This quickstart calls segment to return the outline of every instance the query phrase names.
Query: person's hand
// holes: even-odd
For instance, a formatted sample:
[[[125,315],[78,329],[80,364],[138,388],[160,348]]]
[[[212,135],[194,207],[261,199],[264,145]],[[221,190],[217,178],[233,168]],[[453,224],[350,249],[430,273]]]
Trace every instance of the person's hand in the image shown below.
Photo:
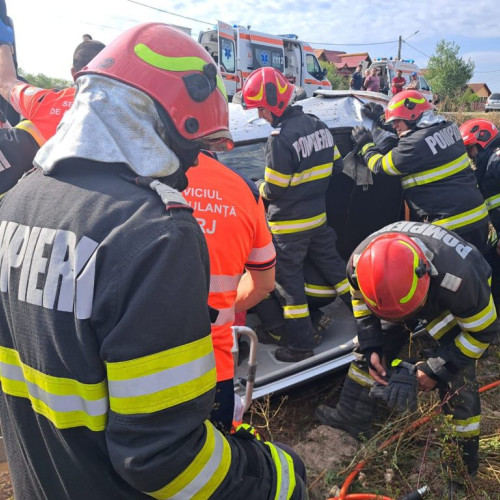
[[[0,19],[0,45],[2,44],[13,45],[14,43],[14,33],[11,27],[6,25],[3,21],[3,20]]]
[[[434,389],[437,383],[438,382],[427,375],[422,371],[420,371],[418,367],[420,363],[416,365],[417,370],[416,375],[418,383],[418,386],[420,390],[425,392],[429,392]]]
[[[353,128],[351,135],[351,139],[355,147],[360,151],[366,144],[373,143],[373,138],[372,134],[366,127],[362,126],[357,126]]]
[[[371,102],[369,102],[364,104],[362,108],[362,112],[366,117],[371,119],[375,122],[377,122],[384,113],[384,109],[383,106],[377,103]]]
[[[374,379],[377,383],[384,386],[388,384],[387,380],[385,378],[387,374],[385,366],[385,360],[381,359],[380,355],[376,352],[372,352],[369,357],[369,373]]]

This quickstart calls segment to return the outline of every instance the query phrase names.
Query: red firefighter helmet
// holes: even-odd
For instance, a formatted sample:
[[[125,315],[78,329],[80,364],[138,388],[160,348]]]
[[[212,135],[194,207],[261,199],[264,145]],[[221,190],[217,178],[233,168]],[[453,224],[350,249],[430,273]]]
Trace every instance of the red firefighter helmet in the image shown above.
[[[476,145],[480,145],[483,149],[487,148],[490,143],[498,134],[498,128],[491,122],[484,119],[472,119],[463,123],[460,127],[460,132],[464,143],[467,148]]]
[[[360,255],[356,264],[355,273],[359,287],[367,305],[374,314],[383,319],[392,320],[401,319],[410,316],[424,303],[430,284],[430,265],[421,248],[408,236],[398,233],[386,233],[375,238]]]
[[[86,74],[98,74],[121,81],[142,91],[153,99],[167,114],[166,127],[174,130],[180,135],[180,140],[195,141],[202,144],[205,149],[226,149],[233,146],[228,126],[228,108],[226,91],[220,74],[215,63],[206,50],[185,33],[161,23],[145,23],[134,27],[121,34],[101,51],[90,63],[77,73],[75,77]]]
[[[417,121],[425,110],[433,109],[433,107],[421,93],[415,90],[405,90],[394,95],[390,100],[385,111],[385,122],[389,123],[397,119],[413,122]]]
[[[281,72],[274,68],[270,67],[262,67],[252,72],[246,81],[243,87],[243,98],[246,108],[265,108],[272,112],[275,116],[281,116],[289,103],[293,95],[295,86],[289,82]]]

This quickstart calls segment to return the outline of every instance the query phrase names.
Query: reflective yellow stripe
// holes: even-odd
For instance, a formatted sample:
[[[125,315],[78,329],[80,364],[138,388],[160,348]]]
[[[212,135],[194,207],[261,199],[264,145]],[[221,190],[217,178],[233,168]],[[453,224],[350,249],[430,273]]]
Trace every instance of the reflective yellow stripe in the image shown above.
[[[461,329],[471,332],[477,332],[483,330],[493,323],[497,318],[496,308],[494,304],[492,295],[490,295],[490,299],[488,305],[482,310],[478,313],[472,316],[465,318],[461,318],[457,317],[458,324],[460,325]]]
[[[338,295],[341,296],[350,291],[350,285],[347,279],[347,278],[342,281],[336,284],[335,287],[336,290]]]
[[[265,187],[266,183],[265,182],[261,182],[259,186],[259,193],[261,197],[265,199],[266,197],[265,191]]]
[[[358,318],[365,317],[371,315],[372,313],[371,311],[363,300],[353,299],[352,298],[353,314],[355,318]]]
[[[307,317],[309,316],[308,304],[302,304],[300,305],[288,306],[284,306],[284,317],[288,319],[293,319]]]
[[[411,300],[415,292],[417,285],[419,279],[415,271],[413,274],[413,279],[412,284],[409,291],[407,295],[399,300],[400,304],[404,304]],[[413,268],[414,270],[418,267],[419,263],[419,258],[417,253],[411,245],[404,241],[397,240],[402,244],[409,248],[413,254]]]
[[[31,121],[27,120],[23,120],[15,126],[15,128],[23,130],[30,134],[40,147],[46,142],[45,138],[43,136],[35,125]]]
[[[441,166],[414,174],[404,176],[401,181],[403,189],[408,189],[419,185],[423,185],[438,181],[451,176],[469,167],[469,159],[466,153],[457,159]]]
[[[392,151],[392,150],[384,156],[382,160],[382,167],[384,171],[385,172],[389,175],[402,175],[402,171],[401,173],[395,166],[393,162]]]
[[[454,342],[457,348],[465,355],[471,358],[478,359],[480,358],[489,345],[489,344],[480,342],[469,334],[465,332],[461,332],[455,339]]]
[[[480,421],[481,419],[479,415],[466,419],[462,420],[456,419],[451,419],[452,424],[455,428],[457,435],[462,438],[467,437],[471,437],[476,436],[480,434]]]
[[[12,349],[0,347],[0,377],[3,392],[9,395],[29,399],[34,411],[44,416],[60,429],[84,426],[93,431],[103,431],[107,421],[108,401],[105,381],[94,384],[85,384],[73,379],[56,377],[45,374],[23,363],[20,359],[19,353]]]
[[[341,158],[341,155],[338,149],[337,145],[335,145],[334,148],[334,155],[333,160],[334,162]]]
[[[264,178],[266,182],[276,185],[280,187],[288,187],[289,184],[292,177],[291,175],[287,175],[275,170],[274,170],[269,167],[265,167],[265,174]]]
[[[419,99],[411,97],[406,97],[398,101],[392,102],[393,103],[388,105],[388,109],[392,111],[393,110],[398,108],[403,105],[407,100],[416,104],[421,104],[425,103],[425,96],[421,99]]]
[[[488,210],[492,210],[500,206],[500,194],[496,194],[496,195],[490,197],[485,200],[486,206],[487,206]]]
[[[225,478],[229,470],[231,462],[231,450],[229,444],[222,434],[213,427],[213,425],[206,421],[205,423],[206,433],[206,439],[203,447],[186,469],[179,474],[173,481],[159,490],[146,493],[156,499],[174,499],[179,500],[188,499],[203,500],[210,498]]]
[[[428,324],[426,327],[426,329],[431,336],[436,340],[438,340],[455,326],[458,324],[455,318],[449,311],[445,311],[439,316]]]
[[[127,361],[107,363],[108,381],[111,408],[114,412],[124,414],[151,413],[184,403],[200,396],[213,388],[216,382],[215,367],[211,335],[199,340],[158,353]]]
[[[364,145],[361,150],[361,154],[364,155],[368,149],[375,146],[375,143],[371,142]]]
[[[305,283],[305,289],[306,295],[314,297],[318,297],[325,298],[323,297],[334,298],[337,294],[335,288],[331,286],[323,286]]]
[[[470,210],[445,219],[440,219],[432,222],[433,224],[452,230],[468,225],[478,221],[488,216],[488,211],[484,203],[479,206]]]
[[[326,213],[323,213],[316,216],[306,219],[302,219],[287,221],[269,221],[269,226],[272,233],[277,234],[285,234],[299,232],[312,229],[320,226],[326,223]]]
[[[294,468],[293,461],[289,454],[277,446],[267,441],[263,443],[270,449],[271,456],[276,467],[277,476],[276,481],[276,490],[274,500],[290,500],[296,485],[295,473]]]
[[[195,71],[203,72],[203,67],[208,64],[204,59],[197,57],[169,57],[155,52],[144,44],[140,43],[134,47],[134,52],[141,60],[154,67],[165,70],[178,72]],[[220,75],[217,71],[216,79],[217,87],[226,99],[227,101],[227,95],[225,87]]]
[[[355,364],[351,363],[348,372],[347,376],[360,385],[367,387],[372,387],[374,384],[374,380],[369,373],[362,370]]]
[[[332,171],[333,163],[327,163],[322,165],[316,166],[298,173],[295,173],[291,178],[290,186],[294,186],[328,177],[331,175]]]

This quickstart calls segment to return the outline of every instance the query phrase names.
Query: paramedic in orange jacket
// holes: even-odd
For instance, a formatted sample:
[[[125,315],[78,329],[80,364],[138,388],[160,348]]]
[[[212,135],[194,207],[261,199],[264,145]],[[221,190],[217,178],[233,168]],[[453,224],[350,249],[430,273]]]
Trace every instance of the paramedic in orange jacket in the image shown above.
[[[229,430],[232,424],[234,407],[234,389],[233,385],[234,367],[232,353],[233,340],[232,329],[235,312],[245,311],[261,301],[274,287],[276,254],[266,220],[264,206],[255,184],[216,160],[204,154],[200,154],[198,167],[187,170],[189,185],[182,193],[194,210],[194,215],[201,227],[207,242],[210,259],[210,276],[209,305],[219,311],[217,319],[212,325],[212,331],[217,373],[217,385],[214,405],[210,419],[222,429]]]
[[[13,60],[10,45],[0,45],[0,95],[19,113],[34,124],[46,140],[53,136],[63,116],[73,105],[76,89],[75,85],[64,89],[43,89],[29,84],[18,79]],[[81,42],[75,50],[73,57],[73,64],[71,71],[72,77],[85,66],[104,48],[104,44],[97,41]]]

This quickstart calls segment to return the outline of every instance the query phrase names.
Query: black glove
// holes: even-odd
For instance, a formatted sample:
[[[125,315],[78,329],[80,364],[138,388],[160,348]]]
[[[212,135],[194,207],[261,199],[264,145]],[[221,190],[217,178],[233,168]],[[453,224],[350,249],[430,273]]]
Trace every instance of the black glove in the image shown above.
[[[362,112],[366,117],[371,119],[377,123],[382,115],[384,115],[384,110],[383,106],[377,103],[369,102],[364,104],[362,108]]]
[[[351,139],[353,143],[356,150],[361,150],[365,145],[369,143],[373,143],[373,138],[372,134],[366,127],[362,126],[357,126],[353,128],[351,135]]]
[[[415,365],[401,360],[394,360],[387,386],[383,386],[376,384],[370,391],[370,396],[383,399],[391,409],[395,407],[398,411],[403,412],[407,410],[416,411],[417,407],[418,382],[415,374],[416,370]]]

